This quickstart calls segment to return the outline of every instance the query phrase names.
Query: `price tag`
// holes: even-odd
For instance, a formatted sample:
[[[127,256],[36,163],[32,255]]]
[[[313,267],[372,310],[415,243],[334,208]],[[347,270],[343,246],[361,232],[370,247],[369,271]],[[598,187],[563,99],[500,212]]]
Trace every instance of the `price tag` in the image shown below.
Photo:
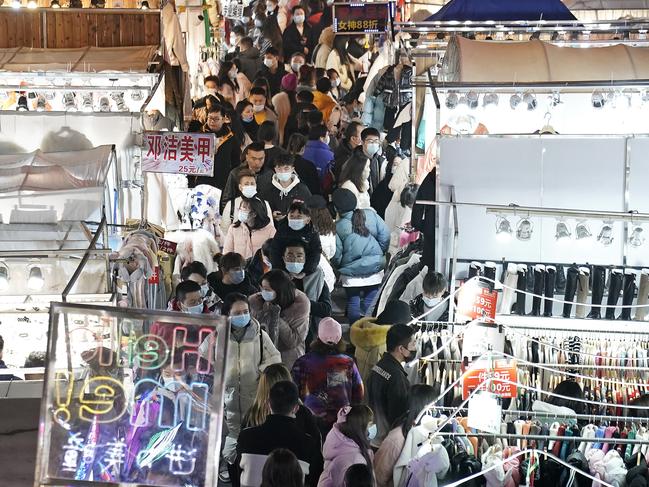
[[[505,334],[504,329],[493,323],[472,323],[466,328],[462,345],[462,357],[466,357],[470,360],[480,356],[489,351],[504,353]]]
[[[473,280],[463,285],[458,294],[457,314],[458,318],[470,321],[478,319],[482,319],[486,321],[493,321],[496,315],[498,292],[494,290],[490,284],[477,280]]]
[[[488,392],[480,391],[473,396],[469,402],[468,411],[468,427],[490,433],[500,433],[500,429],[502,421],[502,406],[498,397],[494,394]]]
[[[159,268],[157,265],[154,269],[154,271],[151,276],[148,280],[149,284],[159,284],[159,276],[160,276],[159,272]]]
[[[168,254],[175,254],[176,252],[177,244],[174,242],[167,240],[163,239],[159,239],[158,244],[158,248],[159,250]]]
[[[493,362],[493,368],[490,369],[487,364],[468,370],[463,377],[462,381],[463,395],[463,399],[467,399],[473,390],[480,386],[480,390],[490,391],[502,398],[513,398],[517,397],[517,385],[509,382],[517,382],[517,366],[515,361],[499,360]],[[482,384],[488,377],[492,377],[494,380],[488,383]]]

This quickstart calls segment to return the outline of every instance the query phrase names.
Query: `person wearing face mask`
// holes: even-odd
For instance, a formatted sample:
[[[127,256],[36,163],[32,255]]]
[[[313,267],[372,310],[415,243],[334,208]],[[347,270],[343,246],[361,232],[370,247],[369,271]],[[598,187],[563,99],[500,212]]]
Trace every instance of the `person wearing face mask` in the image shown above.
[[[223,214],[227,202],[236,198],[239,194],[238,184],[240,171],[246,169],[250,170],[256,175],[257,192],[259,193],[261,189],[270,185],[273,171],[265,166],[265,159],[264,144],[259,142],[254,142],[246,146],[243,152],[241,165],[233,168],[229,175],[224,189],[222,193],[219,208],[221,214]]]
[[[283,33],[283,45],[285,55],[292,56],[296,53],[300,53],[304,55],[306,59],[310,59],[315,45],[311,26],[306,21],[306,13],[304,7],[300,5],[295,5],[292,10],[292,21]]]
[[[219,93],[233,106],[243,100],[248,98],[251,86],[250,82],[244,74],[240,72],[240,64],[238,60],[232,61],[225,61],[221,63],[218,75],[220,87]]]
[[[250,91],[249,101],[253,106],[254,118],[257,124],[260,125],[265,121],[269,121],[273,122],[277,121],[277,116],[273,111],[273,110],[266,106],[267,98],[265,89],[261,87],[253,87]]]
[[[249,296],[259,291],[258,287],[254,285],[245,269],[246,265],[245,259],[239,254],[232,252],[222,256],[219,261],[219,271],[208,274],[207,279],[210,286],[219,296],[224,296],[234,292]]]
[[[405,324],[395,324],[389,330],[386,337],[386,351],[381,359],[372,369],[368,378],[367,384],[368,404],[374,412],[378,431],[376,437],[372,442],[373,447],[378,448],[391,429],[392,425],[408,411],[408,393],[410,384],[402,363],[416,360],[416,346],[415,329]]]
[[[260,197],[269,202],[273,212],[273,219],[280,220],[285,217],[291,204],[295,200],[306,201],[311,194],[307,187],[300,180],[295,171],[293,156],[283,153],[277,156],[274,162],[274,174],[271,181],[271,185],[259,190]]]
[[[279,50],[275,47],[270,47],[264,52],[263,61],[264,66],[258,71],[254,78],[255,79],[262,77],[266,78],[269,83],[271,92],[270,95],[271,97],[280,92],[282,78],[287,74],[282,63],[279,63]]]
[[[221,313],[229,322],[230,334],[226,360],[225,385],[224,417],[227,428],[227,435],[225,439],[222,454],[226,461],[233,485],[239,485],[236,464],[237,457],[236,448],[243,418],[254,402],[261,373],[270,365],[280,362],[280,354],[258,321],[252,315],[247,296],[233,292],[224,297]],[[210,356],[209,349],[213,344],[214,336],[210,335],[199,347],[200,355],[206,358]]]
[[[309,134],[309,138],[304,151],[304,158],[312,163],[317,170],[322,192],[325,194],[330,194],[333,180],[333,166],[334,154],[329,145],[330,137],[327,129],[325,125],[319,125],[310,129]]]
[[[309,334],[308,332],[306,343],[310,343],[317,332],[317,326],[321,319],[327,317],[331,316],[332,304],[329,287],[326,284],[323,270],[319,267],[313,272],[309,274],[304,272],[307,248],[306,244],[300,240],[296,240],[288,243],[284,251],[283,258],[284,268],[292,279],[297,289],[304,292],[311,302],[310,323]]]
[[[448,310],[449,306],[448,301],[442,305],[438,306],[449,294],[447,290],[448,283],[443,274],[433,271],[429,271],[424,278],[423,283],[423,292],[410,301],[410,306],[413,317],[418,317],[428,313],[425,318],[426,321],[446,321],[448,318]]]
[[[333,98],[338,101],[342,100],[347,94],[347,90],[341,87],[341,81],[340,76],[335,69],[332,68],[327,70],[327,77],[330,79],[332,87],[330,93]]]
[[[244,143],[242,144],[244,147],[252,142],[257,140],[257,136],[259,125],[256,121],[254,115],[253,104],[248,100],[244,100],[237,103],[235,110],[241,122],[241,125],[244,131]]]
[[[334,167],[334,175],[337,181],[340,179],[340,174],[344,165],[351,156],[352,156],[354,149],[362,144],[361,132],[364,128],[362,124],[355,121],[353,121],[348,124],[343,133],[343,139],[334,152],[334,158],[335,162]]]
[[[186,281],[190,280],[195,282],[201,286],[201,296],[212,313],[221,302],[220,295],[214,292],[208,281],[207,269],[202,262],[194,261],[181,269],[181,280]],[[173,299],[169,306],[169,310],[173,310]]]
[[[238,209],[241,204],[242,197],[250,199],[257,195],[257,190],[256,175],[251,170],[244,168],[239,171],[238,176],[238,192],[236,198],[227,202],[223,211],[220,224],[222,235],[226,235],[232,223],[238,221]],[[264,202],[266,206],[267,214],[271,215],[272,211],[268,202]]]
[[[257,197],[251,198],[242,198],[238,211],[238,220],[229,228],[224,241],[223,253],[235,252],[241,255],[246,260],[252,257],[267,239],[271,238],[275,235],[276,231],[272,220],[267,213],[265,202]]]
[[[353,193],[356,200],[357,209],[372,209],[371,204],[371,199],[369,191],[370,162],[366,157],[365,160],[354,158],[346,162],[342,170],[338,182],[339,189],[345,189]]]
[[[362,144],[354,149],[352,155],[345,163],[341,171],[341,179],[343,178],[343,174],[348,166],[360,166],[364,168],[369,160],[369,170],[366,170],[365,178],[367,181],[367,193],[371,196],[373,192],[378,186],[382,179],[382,167],[384,167],[385,158],[381,155],[381,145],[380,134],[378,130],[372,127],[367,127],[361,133],[361,138]]]
[[[287,26],[288,22],[287,14],[284,7],[279,7],[276,0],[266,0],[266,16],[268,21],[275,22],[277,26],[282,33],[284,32]]]
[[[318,171],[312,162],[304,158],[304,154],[307,142],[307,138],[301,134],[293,132],[288,140],[287,152],[294,157],[295,170],[299,178],[308,188],[312,195],[320,195],[322,192]]]
[[[320,239],[311,222],[310,211],[306,204],[302,201],[294,201],[288,209],[288,217],[277,223],[277,232],[274,238],[270,254],[271,262],[274,268],[283,268],[283,255],[287,243],[299,240],[305,243],[306,247],[306,255],[303,273],[310,274],[316,271],[318,267],[322,250]]]
[[[216,153],[214,157],[214,176],[192,176],[188,177],[189,187],[195,187],[201,184],[207,184],[223,191],[227,181],[227,176],[233,168],[239,166],[240,156],[240,146],[233,132],[226,121],[226,109],[222,106],[215,106],[209,110],[206,123],[203,129],[203,133],[213,133],[216,137]]]
[[[306,64],[306,58],[304,54],[300,52],[294,52],[291,56],[290,61],[290,65],[292,73],[299,78],[301,67]]]
[[[354,40],[347,35],[335,35],[333,48],[327,58],[326,69],[335,69],[339,74],[341,81],[340,86],[346,90],[350,91],[356,80],[355,72],[362,68],[360,64],[349,51],[348,46],[353,46]]]
[[[250,297],[250,307],[252,316],[260,322],[268,332],[271,339],[276,345],[282,356],[282,362],[290,369],[297,358],[303,355],[305,350],[305,341],[309,326],[310,302],[307,296],[303,292],[298,290],[288,274],[280,269],[274,269],[263,276],[261,283],[261,292]]]
[[[253,283],[259,283],[262,277],[273,268],[270,258],[271,248],[273,239],[268,239],[249,261],[246,270],[248,275]]]
[[[327,59],[333,48],[335,33],[334,35],[333,27],[330,26],[323,29],[319,37],[319,42],[314,51],[313,57],[313,61],[316,68],[326,69]]]

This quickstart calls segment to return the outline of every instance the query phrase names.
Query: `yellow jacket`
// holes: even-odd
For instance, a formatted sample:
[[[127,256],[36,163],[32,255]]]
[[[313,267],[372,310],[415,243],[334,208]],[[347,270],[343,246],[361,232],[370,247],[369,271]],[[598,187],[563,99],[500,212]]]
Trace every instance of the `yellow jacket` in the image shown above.
[[[370,317],[366,317],[361,319],[352,325],[350,332],[350,341],[355,347],[355,356],[358,368],[365,384],[373,367],[379,361],[386,349],[386,336],[390,326],[376,324],[376,318]]]

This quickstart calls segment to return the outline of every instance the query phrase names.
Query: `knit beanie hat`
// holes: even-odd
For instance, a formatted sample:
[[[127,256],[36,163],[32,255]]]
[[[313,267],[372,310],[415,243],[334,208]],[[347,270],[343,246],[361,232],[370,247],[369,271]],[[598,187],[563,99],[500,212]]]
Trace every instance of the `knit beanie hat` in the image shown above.
[[[289,73],[284,76],[281,81],[281,86],[282,90],[291,91],[295,91],[298,81],[297,76],[293,73]]]
[[[409,305],[402,301],[397,300],[393,301],[389,301],[386,305],[382,313],[376,318],[376,323],[382,325],[407,324],[412,320],[412,317]]]
[[[332,200],[337,212],[341,214],[347,213],[356,209],[357,205],[357,201],[356,196],[349,190],[344,188],[340,188],[335,190],[332,196]]]
[[[330,344],[334,345],[339,343],[342,337],[342,331],[341,326],[335,319],[328,317],[322,319],[319,324],[318,329],[318,337],[320,341],[326,344]]]
[[[306,202],[309,209],[323,209],[327,207],[327,203],[325,199],[322,195],[313,195],[308,198]]]

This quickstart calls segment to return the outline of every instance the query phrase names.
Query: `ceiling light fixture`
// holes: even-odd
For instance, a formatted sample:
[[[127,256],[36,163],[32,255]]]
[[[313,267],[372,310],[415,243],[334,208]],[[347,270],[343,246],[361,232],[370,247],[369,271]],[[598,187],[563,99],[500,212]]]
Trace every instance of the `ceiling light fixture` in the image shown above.
[[[592,233],[586,222],[582,221],[578,222],[575,228],[575,236],[576,240],[584,240],[592,237]]]
[[[532,111],[536,109],[538,105],[538,103],[535,95],[531,92],[525,92],[523,95],[522,101],[527,105],[527,109],[528,111]]]
[[[18,100],[16,108],[16,111],[29,111],[28,105],[27,98],[25,95],[21,95]]]
[[[555,238],[557,242],[564,242],[570,239],[572,235],[569,229],[567,224],[563,221],[559,221],[556,226]]]
[[[447,96],[446,95],[445,105],[447,109],[451,109],[451,110],[456,108],[459,101],[459,99],[457,93],[453,92],[449,92]]]
[[[645,240],[643,232],[643,228],[639,225],[635,225],[633,229],[629,238],[629,244],[634,247],[638,247],[642,246]]]
[[[607,220],[602,226],[598,235],[597,240],[600,243],[605,246],[610,246],[614,240],[613,233],[613,222]]]
[[[37,266],[35,266],[30,269],[29,276],[27,284],[27,287],[32,290],[38,290],[42,289],[44,285],[44,281],[41,268]]]
[[[93,97],[92,93],[88,92],[83,95],[82,100],[82,111],[86,113],[92,113],[93,111]]]
[[[75,96],[74,93],[70,92],[65,92],[63,96],[63,100],[65,109],[66,111],[75,112],[77,111],[76,104]]]
[[[522,98],[520,94],[516,93],[510,97],[510,106],[513,110],[517,109],[520,104],[522,100]]]
[[[493,107],[497,107],[499,103],[499,98],[498,94],[494,93],[489,93],[484,95],[483,100],[483,108],[486,108],[491,106]]]
[[[606,103],[606,99],[603,92],[599,90],[595,90],[592,95],[591,98],[591,102],[593,107],[596,108],[602,108],[604,107]]]
[[[59,0],[52,0],[50,4],[50,8],[54,8],[55,9],[61,8],[61,6],[59,2]]]
[[[517,223],[516,235],[517,239],[523,241],[530,241],[533,231],[533,224],[529,218],[523,218]]]
[[[6,291],[9,287],[9,272],[8,268],[5,263],[0,262],[0,291]]]
[[[30,9],[36,9],[38,6],[37,2],[34,0],[29,0],[27,4],[27,8]]]
[[[11,7],[15,9],[19,9],[23,6],[22,5],[20,1],[20,0],[13,0],[11,6]]]
[[[143,0],[140,8],[143,10],[148,10],[150,8],[149,4],[147,0]]]
[[[513,233],[511,225],[508,219],[505,217],[499,216],[496,222],[496,237],[501,241],[507,241],[511,240],[512,234]]]

